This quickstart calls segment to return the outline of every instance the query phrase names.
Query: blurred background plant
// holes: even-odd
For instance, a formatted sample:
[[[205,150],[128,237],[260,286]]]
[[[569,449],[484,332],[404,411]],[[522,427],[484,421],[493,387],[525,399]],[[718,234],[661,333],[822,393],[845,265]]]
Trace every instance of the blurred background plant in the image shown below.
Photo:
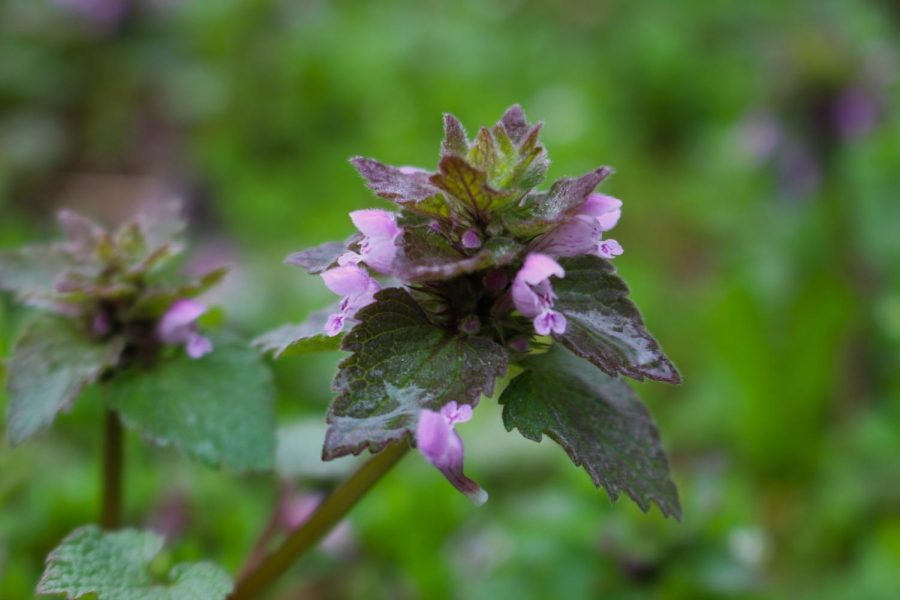
[[[493,121],[507,106],[520,101],[531,119],[544,121],[553,179],[611,163],[618,172],[600,188],[625,200],[625,214],[616,232],[627,253],[616,261],[652,329],[686,378],[679,388],[647,383],[639,390],[658,417],[684,503],[684,524],[641,513],[626,500],[613,506],[549,441],[539,446],[503,431],[495,402],[486,402],[464,433],[472,475],[492,494],[487,506],[477,510],[418,457],[406,459],[354,512],[339,539],[297,566],[279,587],[285,598],[895,598],[900,585],[900,213],[899,12],[891,2],[838,0],[746,3],[550,0],[465,0],[457,3],[252,0],[6,0],[0,4],[0,248],[49,238],[55,211],[67,206],[113,222],[134,211],[134,204],[181,196],[189,207],[198,259],[186,269],[237,265],[215,296],[247,333],[258,333],[287,320],[298,321],[331,298],[319,281],[279,262],[291,251],[345,235],[350,226],[346,213],[374,202],[346,158],[359,153],[391,163],[434,167],[443,111],[456,113],[470,128]],[[336,354],[279,360],[282,484],[210,471],[129,440],[128,521],[158,529],[172,542],[163,562],[210,558],[236,570],[274,505],[298,514],[348,466],[325,467],[316,461]],[[30,598],[46,553],[75,526],[94,520],[97,403],[86,399],[51,432],[18,449],[0,446],[0,599]],[[26,316],[7,299],[0,301],[0,343],[6,350]]]

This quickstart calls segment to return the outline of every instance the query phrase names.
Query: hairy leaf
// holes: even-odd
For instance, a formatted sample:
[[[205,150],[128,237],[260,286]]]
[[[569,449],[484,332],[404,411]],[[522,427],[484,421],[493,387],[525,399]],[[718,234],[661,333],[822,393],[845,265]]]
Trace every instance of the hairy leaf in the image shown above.
[[[276,359],[284,355],[298,355],[310,353],[339,350],[343,334],[329,336],[324,333],[325,323],[330,315],[339,311],[335,308],[316,312],[309,317],[305,322],[295,325],[284,325],[262,335],[253,340],[252,344],[265,354],[271,352]]]
[[[461,157],[465,156],[468,150],[468,141],[466,132],[463,126],[455,116],[446,112],[444,115],[444,137],[441,144],[442,154],[454,154]]]
[[[507,358],[504,348],[492,341],[483,337],[457,335],[433,324],[427,315],[406,291],[391,287],[376,294],[377,301],[356,314],[360,322],[344,338],[343,349],[354,353],[340,364],[332,389],[339,394],[332,404],[328,414],[329,428],[322,457],[329,459],[351,453],[356,454],[367,448],[375,453],[391,442],[402,439],[413,432],[420,412],[424,407],[435,411],[450,401],[475,405],[482,394],[491,395],[495,380],[507,370]]]
[[[454,155],[446,155],[441,158],[439,165],[440,172],[432,176],[430,180],[435,186],[445,191],[457,199],[461,203],[474,215],[485,215],[494,210],[502,207],[514,198],[510,193],[493,189],[487,184],[487,173],[470,165],[463,159]]]
[[[18,444],[52,422],[60,410],[68,409],[85,386],[96,381],[106,369],[116,364],[123,348],[122,340],[117,338],[105,343],[92,340],[79,328],[77,323],[67,319],[47,316],[31,321],[15,343],[9,363],[6,383],[10,396],[7,419],[7,436],[11,444]]]
[[[567,347],[613,376],[620,374],[640,380],[647,378],[679,384],[680,376],[657,342],[645,328],[640,312],[628,298],[628,289],[610,262],[595,256],[583,256],[559,261],[566,271],[565,279],[554,280],[553,287],[558,296],[554,307],[567,316],[568,324],[565,332],[557,337]]]
[[[361,157],[354,157],[350,161],[364,178],[369,188],[377,195],[383,198],[403,202],[418,202],[435,195],[439,192],[429,181],[430,174],[424,171],[418,170],[407,171],[403,169],[383,164],[373,159]]]
[[[571,216],[577,207],[583,203],[600,182],[613,172],[610,167],[601,167],[581,177],[560,179],[553,183],[548,192],[532,193],[527,196],[522,206],[516,206],[505,211],[504,219],[508,228],[514,233],[521,235],[536,235],[549,229]]]
[[[660,443],[658,430],[649,412],[623,380],[611,378],[586,361],[555,345],[547,354],[531,356],[523,361],[524,372],[513,379],[498,400],[503,406],[503,421],[508,431],[517,428],[526,438],[539,442],[545,433],[564,448],[576,466],[583,466],[597,486],[603,486],[612,500],[616,500],[622,490],[644,511],[649,510],[651,502],[655,502],[664,515],[682,518],[677,489],[671,480],[667,460]]]
[[[520,105],[516,104],[507,110],[501,118],[501,121],[509,137],[515,144],[519,144],[525,137],[528,132],[529,126],[523,110]]]
[[[15,250],[0,252],[0,289],[13,292],[26,301],[33,297],[52,297],[56,292],[55,284],[69,271],[78,268],[79,264],[71,255],[64,244],[50,244],[42,246],[30,246]]]
[[[274,391],[270,373],[255,350],[229,337],[219,336],[214,339],[214,350],[200,359],[191,359],[181,350],[150,368],[128,372],[110,381],[109,388],[110,404],[120,413],[125,424],[141,432],[145,437],[162,446],[173,445],[192,457],[210,466],[223,465],[237,471],[270,469],[273,464],[275,446],[273,401]]]
[[[460,275],[510,263],[516,258],[520,246],[512,240],[505,238],[490,238],[483,247],[473,254],[467,254],[454,247],[441,232],[435,231],[425,224],[407,224],[404,228],[394,265],[395,273],[405,281],[414,282],[439,281],[451,279]]]
[[[94,598],[101,600],[207,600],[224,599],[233,590],[230,576],[221,568],[209,562],[177,564],[166,574],[155,573],[151,565],[164,546],[164,537],[156,533],[130,529],[106,533],[96,526],[90,525],[77,529],[67,536],[48,556],[46,569],[35,591],[40,595],[63,595],[68,599]]]
[[[347,252],[346,244],[342,242],[326,242],[326,243],[304,250],[293,253],[284,259],[284,263],[301,267],[311,274],[319,274],[331,267],[341,255]]]

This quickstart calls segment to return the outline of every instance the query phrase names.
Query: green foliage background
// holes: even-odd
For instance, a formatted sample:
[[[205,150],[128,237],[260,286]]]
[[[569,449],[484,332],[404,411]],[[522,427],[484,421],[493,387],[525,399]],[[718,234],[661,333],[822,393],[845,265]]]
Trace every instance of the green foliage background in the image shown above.
[[[120,23],[103,25],[52,2],[7,0],[0,5],[0,247],[51,237],[53,213],[64,205],[115,221],[141,199],[182,195],[190,208],[196,262],[239,265],[211,300],[223,305],[240,330],[253,334],[304,316],[332,301],[321,282],[279,262],[290,251],[350,233],[346,211],[384,203],[372,198],[345,159],[361,153],[393,164],[435,165],[443,111],[455,112],[470,129],[494,122],[508,105],[520,101],[531,119],[544,121],[553,179],[611,163],[618,172],[600,188],[625,200],[624,217],[614,234],[627,250],[616,262],[652,330],[685,376],[682,387],[642,384],[639,390],[657,416],[683,498],[684,524],[641,513],[626,500],[612,506],[549,440],[538,446],[504,430],[495,401],[485,402],[461,432],[467,442],[468,470],[492,495],[485,508],[475,509],[418,456],[409,457],[352,515],[352,550],[315,555],[297,566],[280,590],[288,598],[893,598],[900,587],[900,140],[897,29],[900,14],[892,3],[875,1],[703,2],[500,0],[427,1],[259,0],[132,2]],[[54,430],[16,449],[0,445],[0,599],[30,598],[46,553],[71,529],[96,519],[99,398],[88,393]],[[234,571],[264,522],[276,488],[265,476],[239,478],[189,463],[170,450],[151,450],[132,436],[128,448],[128,521],[169,531],[171,543],[162,561],[216,560]],[[336,355],[289,357],[275,365],[282,422],[324,415]],[[0,344],[6,349],[27,315],[6,297],[0,303]],[[865,106],[854,127],[838,127],[860,96]],[[299,489],[315,491],[319,480],[299,480]]]

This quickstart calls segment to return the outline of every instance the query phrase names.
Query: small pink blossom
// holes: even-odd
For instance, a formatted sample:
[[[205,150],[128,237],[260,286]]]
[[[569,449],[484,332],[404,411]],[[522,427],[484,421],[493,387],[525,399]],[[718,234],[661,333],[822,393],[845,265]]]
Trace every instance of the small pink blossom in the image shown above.
[[[622,201],[611,196],[597,193],[591,193],[578,209],[578,214],[593,217],[595,218],[600,226],[602,231],[608,231],[614,228],[621,216]]]
[[[172,304],[160,320],[157,326],[157,334],[163,343],[175,345],[183,345],[189,357],[197,359],[212,351],[213,345],[210,339],[199,334],[197,326],[197,319],[208,310],[204,305],[194,300],[186,299],[181,299]]]
[[[597,243],[596,254],[602,258],[610,259],[623,253],[623,250],[620,244],[614,239],[609,239],[605,240],[602,240]]]
[[[360,260],[377,272],[385,275],[390,274],[393,261],[397,251],[396,241],[403,230],[396,224],[395,215],[390,212],[378,209],[365,209],[356,211],[350,213],[351,220],[364,237],[360,244]]]
[[[336,336],[341,332],[348,321],[352,321],[356,313],[361,309],[374,301],[374,296],[381,288],[377,281],[372,278],[365,270],[356,264],[348,263],[326,271],[321,274],[322,278],[329,290],[343,297],[339,305],[340,312],[331,315],[326,322],[325,331],[329,336]]]
[[[565,277],[565,271],[552,257],[538,253],[532,253],[527,256],[523,265],[516,275],[512,285],[512,297],[514,305],[524,316],[532,319],[535,330],[539,335],[548,335],[552,332],[560,334],[566,330],[566,319],[564,315],[552,309],[556,297],[549,281],[550,276]]]
[[[461,237],[462,246],[467,249],[476,249],[481,247],[482,241],[478,232],[474,229],[468,229]]]
[[[474,503],[480,506],[487,501],[488,495],[478,484],[465,476],[463,471],[464,451],[462,440],[454,428],[455,424],[468,421],[472,414],[472,407],[467,404],[458,405],[455,401],[451,401],[438,412],[425,409],[420,413],[416,435],[418,447],[427,460],[438,469],[457,489],[463,493]]]

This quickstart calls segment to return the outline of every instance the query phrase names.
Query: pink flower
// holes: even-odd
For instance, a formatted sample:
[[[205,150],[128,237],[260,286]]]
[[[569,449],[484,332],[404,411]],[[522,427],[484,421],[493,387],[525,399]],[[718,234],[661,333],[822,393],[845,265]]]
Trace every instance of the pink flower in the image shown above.
[[[212,351],[213,345],[210,339],[199,334],[196,320],[208,310],[204,305],[194,300],[186,299],[181,299],[172,304],[160,320],[157,326],[157,334],[163,343],[175,345],[183,345],[189,357],[197,359]]]
[[[610,259],[623,253],[623,250],[620,244],[614,239],[600,240],[597,244],[596,254],[603,258]]]
[[[328,336],[336,336],[342,331],[346,323],[352,320],[356,313],[361,309],[374,301],[374,296],[382,287],[362,268],[355,264],[349,263],[326,271],[321,274],[328,289],[343,297],[339,305],[340,312],[331,315],[326,322],[325,329]]]
[[[462,440],[454,428],[454,424],[468,421],[472,414],[472,407],[467,404],[458,405],[455,401],[450,401],[438,413],[424,408],[420,414],[416,434],[418,447],[427,460],[438,469],[457,489],[463,493],[474,503],[480,506],[488,500],[488,494],[479,485],[464,475],[463,470],[464,450]]]
[[[566,319],[564,315],[552,309],[556,297],[549,282],[550,276],[564,277],[565,273],[563,268],[553,259],[546,255],[538,253],[531,253],[526,258],[522,267],[515,276],[512,286],[512,297],[514,305],[525,316],[533,320],[535,331],[540,335],[547,335],[551,332],[562,334],[566,328]]]
[[[476,249],[481,247],[482,241],[478,232],[474,229],[468,229],[461,237],[461,242],[463,247],[469,249]]]
[[[552,256],[563,257],[578,256],[593,253],[599,240],[602,236],[602,229],[597,219],[587,215],[577,215],[558,226],[542,237],[532,246],[532,250]]]
[[[396,223],[394,213],[378,209],[366,209],[355,211],[350,213],[351,220],[364,237],[360,244],[360,260],[377,272],[385,275],[390,274],[392,265],[397,249],[396,240],[403,231]]]
[[[602,231],[608,231],[615,227],[621,215],[622,201],[611,196],[592,192],[579,208],[578,214],[593,217],[595,218],[600,226]]]

